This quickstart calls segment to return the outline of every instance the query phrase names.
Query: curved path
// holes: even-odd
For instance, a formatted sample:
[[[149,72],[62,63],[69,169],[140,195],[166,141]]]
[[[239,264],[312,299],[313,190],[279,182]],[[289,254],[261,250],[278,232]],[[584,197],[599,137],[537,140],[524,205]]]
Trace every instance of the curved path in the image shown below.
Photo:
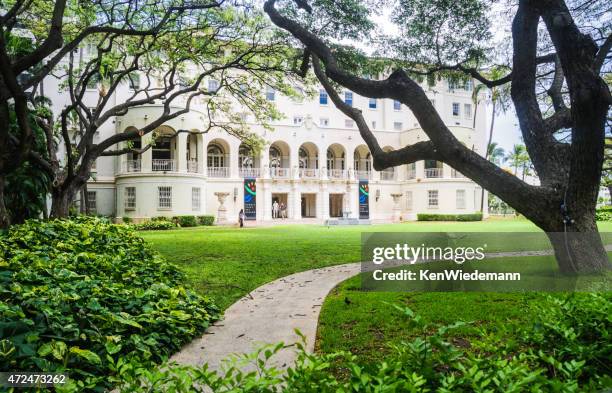
[[[208,361],[209,369],[218,370],[222,360],[233,354],[249,353],[265,344],[275,344],[279,342],[290,344],[297,342],[299,338],[293,330],[298,329],[306,336],[306,349],[312,353],[314,349],[318,319],[322,303],[327,295],[337,284],[361,272],[361,262],[315,269],[290,275],[261,286],[229,307],[224,314],[224,319],[212,326],[202,337],[191,342],[170,359],[179,363],[199,366]],[[552,255],[552,250],[487,253],[486,258],[541,256]],[[296,358],[294,349],[289,347],[283,349],[272,359],[272,363],[280,368],[291,366]],[[606,245],[607,251],[612,251],[612,245]]]

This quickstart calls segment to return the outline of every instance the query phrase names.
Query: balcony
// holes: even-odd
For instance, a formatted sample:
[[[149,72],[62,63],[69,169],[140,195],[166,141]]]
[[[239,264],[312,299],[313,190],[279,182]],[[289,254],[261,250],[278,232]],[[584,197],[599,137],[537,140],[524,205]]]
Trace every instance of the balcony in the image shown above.
[[[271,178],[280,179],[286,179],[290,178],[290,168],[272,167],[270,169],[270,176]]]
[[[122,163],[122,172],[127,173],[141,172],[141,160],[129,160]]]
[[[299,171],[299,177],[301,178],[310,179],[314,179],[318,178],[319,172],[319,170],[314,168],[300,168]]]
[[[356,172],[355,170],[355,175],[358,180],[370,180],[372,176],[372,172],[368,170],[364,171],[358,170]]]
[[[395,172],[394,170],[383,170],[382,172],[381,170],[380,176],[381,180],[388,181],[392,181],[396,179]]]
[[[443,176],[443,168],[425,168],[425,177],[428,178],[442,178]]]
[[[152,171],[169,172],[175,171],[176,169],[176,164],[175,160],[167,159],[153,159],[152,162]]]
[[[207,170],[207,174],[209,178],[228,178],[229,176],[229,167],[208,167]]]
[[[239,172],[240,177],[245,178],[260,178],[261,176],[261,169],[259,168],[241,168],[240,167]]]
[[[416,177],[416,170],[412,169],[409,169],[407,173],[407,180],[415,179]]]
[[[328,169],[327,171],[327,175],[329,179],[348,179],[348,172],[347,170],[339,169]]]

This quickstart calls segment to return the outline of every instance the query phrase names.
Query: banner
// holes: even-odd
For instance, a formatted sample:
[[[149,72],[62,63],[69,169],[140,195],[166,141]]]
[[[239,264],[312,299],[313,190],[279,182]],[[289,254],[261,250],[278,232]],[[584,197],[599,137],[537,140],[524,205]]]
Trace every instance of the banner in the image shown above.
[[[244,211],[246,220],[256,220],[256,179],[252,178],[244,178]]]
[[[359,219],[369,219],[369,186],[367,180],[359,180]]]

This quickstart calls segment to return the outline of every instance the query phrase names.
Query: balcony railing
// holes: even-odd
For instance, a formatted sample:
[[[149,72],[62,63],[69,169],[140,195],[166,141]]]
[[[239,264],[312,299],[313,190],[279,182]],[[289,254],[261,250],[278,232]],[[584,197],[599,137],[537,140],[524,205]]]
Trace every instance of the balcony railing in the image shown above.
[[[259,168],[240,168],[239,171],[240,177],[245,178],[257,178],[261,177],[261,169]]]
[[[207,173],[208,177],[215,178],[225,178],[229,177],[229,168],[227,167],[208,167],[207,169]]]
[[[347,179],[348,177],[348,172],[347,170],[339,169],[328,169],[327,173],[329,178],[332,179]]]
[[[395,171],[393,170],[384,170],[383,172],[382,170],[380,174],[381,180],[391,181],[389,180],[395,180]]]
[[[139,172],[141,172],[141,160],[130,160],[123,162],[123,164],[122,171],[126,173]]]
[[[176,169],[176,164],[174,160],[168,159],[153,159],[152,162],[152,171],[161,171],[166,172],[175,171]]]
[[[289,178],[290,176],[290,168],[273,167],[271,168],[270,169],[270,176],[273,178]]]
[[[302,178],[308,178],[313,179],[318,177],[319,171],[318,169],[312,168],[299,168],[299,177]]]
[[[364,171],[359,170],[355,171],[355,175],[358,180],[370,180],[372,172],[368,170]]]
[[[443,176],[443,168],[426,168],[425,171],[425,177],[428,178],[442,178]]]
[[[187,168],[188,172],[195,173],[199,173],[198,162],[197,160],[190,160],[188,161],[187,162]]]

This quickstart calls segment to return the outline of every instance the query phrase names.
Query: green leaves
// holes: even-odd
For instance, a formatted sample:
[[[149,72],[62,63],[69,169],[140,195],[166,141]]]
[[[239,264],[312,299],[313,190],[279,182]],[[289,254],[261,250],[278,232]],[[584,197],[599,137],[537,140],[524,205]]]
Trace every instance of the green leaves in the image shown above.
[[[12,227],[0,240],[0,298],[0,365],[19,370],[58,372],[69,370],[76,385],[100,390],[109,388],[118,380],[124,367],[149,368],[162,361],[192,338],[202,333],[217,316],[217,308],[208,300],[183,287],[184,276],[172,265],[150,250],[130,226],[111,224],[103,219],[80,217],[70,221],[28,221],[24,225]]]

